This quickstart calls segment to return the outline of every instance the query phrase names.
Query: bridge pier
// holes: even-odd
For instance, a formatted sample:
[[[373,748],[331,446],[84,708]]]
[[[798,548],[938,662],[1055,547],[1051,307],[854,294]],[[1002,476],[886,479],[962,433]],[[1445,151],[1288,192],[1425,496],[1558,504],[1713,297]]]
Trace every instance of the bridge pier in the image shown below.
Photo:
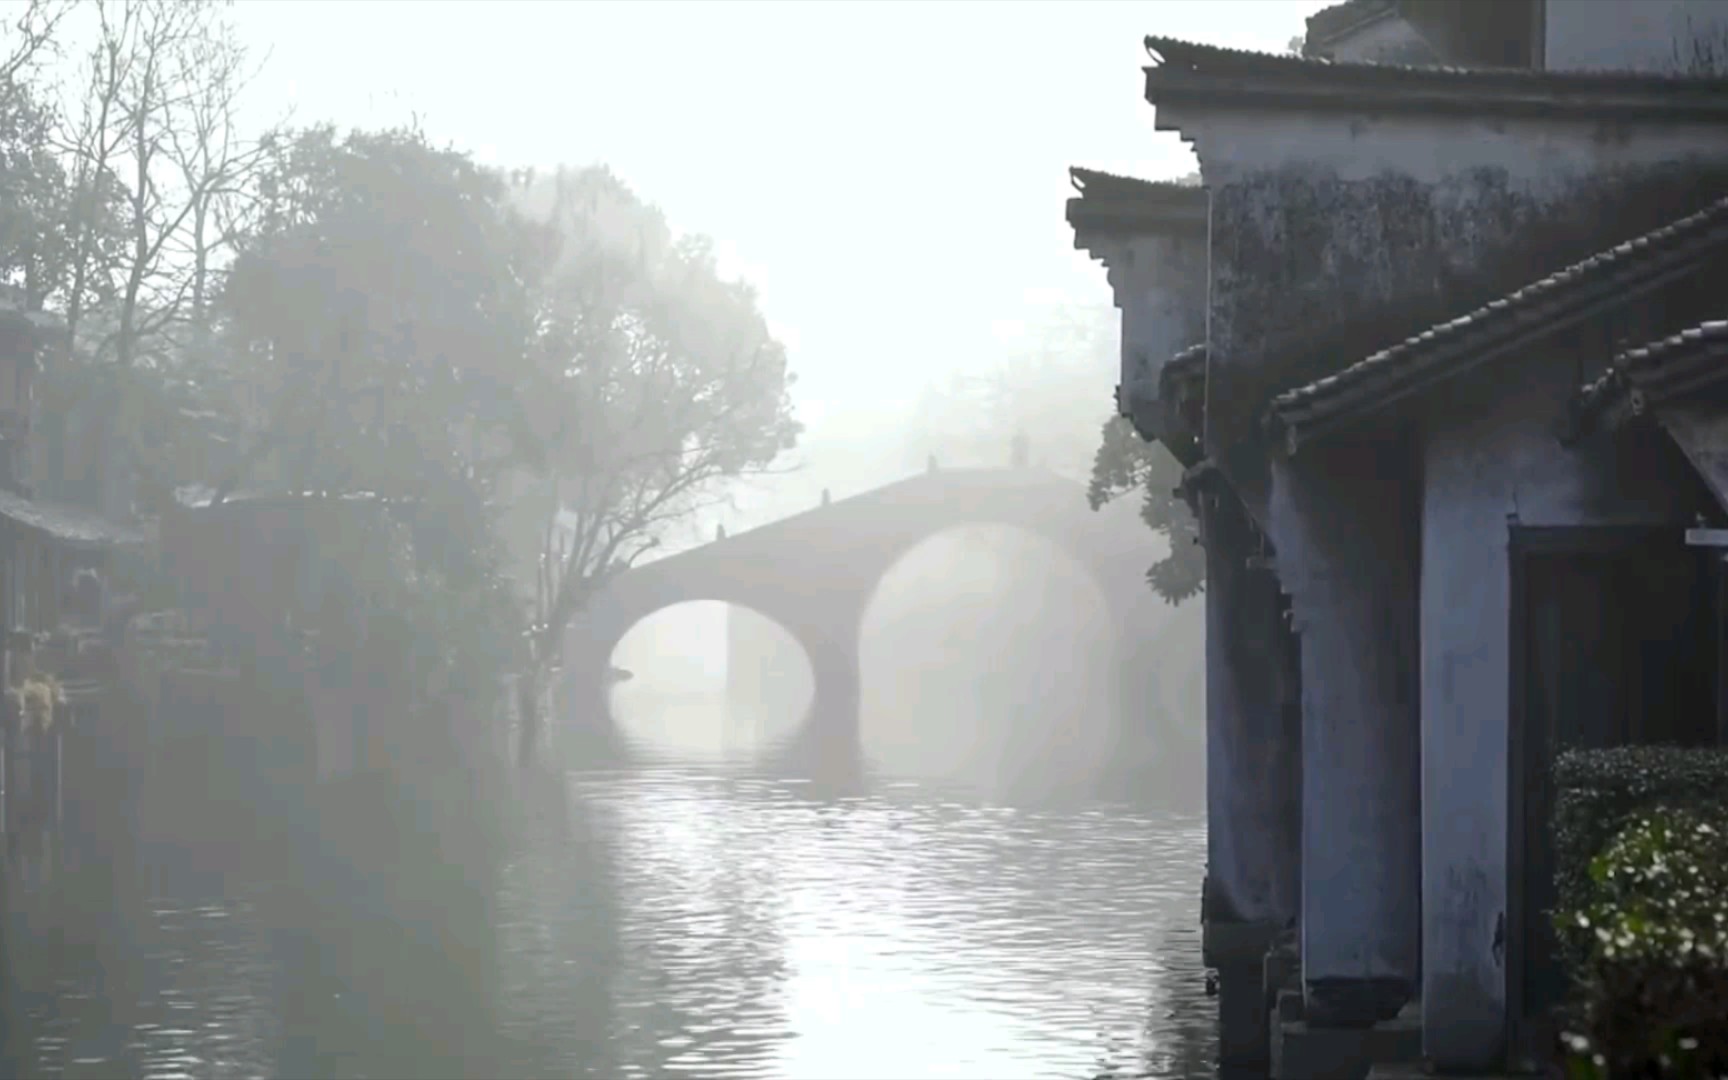
[[[843,636],[843,640],[812,650],[810,659],[814,675],[814,695],[809,723],[832,739],[855,743],[860,737],[861,680],[859,659],[858,636],[855,631]]]
[[[860,721],[861,687],[859,632],[862,611],[845,621],[844,628],[809,629],[794,634],[804,649],[813,673],[814,689],[812,704],[801,728],[781,757],[784,765],[826,776],[854,775],[860,770],[863,758]]]
[[[621,751],[621,740],[610,707],[610,651],[603,655],[591,650],[567,650],[564,666],[555,678],[549,710],[550,720],[541,736],[546,744],[542,749],[550,751],[558,761],[568,765],[590,764],[614,760]]]

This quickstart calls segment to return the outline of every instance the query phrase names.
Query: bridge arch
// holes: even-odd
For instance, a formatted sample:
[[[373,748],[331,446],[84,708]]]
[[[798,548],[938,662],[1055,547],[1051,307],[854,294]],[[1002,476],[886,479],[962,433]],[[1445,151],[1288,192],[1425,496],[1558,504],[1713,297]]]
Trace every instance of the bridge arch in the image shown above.
[[[807,715],[843,718],[856,713],[858,700],[857,627],[843,620],[815,617],[820,610],[794,588],[770,589],[762,583],[722,579],[708,582],[706,587],[694,590],[659,588],[612,588],[596,598],[572,625],[560,686],[559,709],[562,720],[600,735],[605,743],[616,742],[618,735],[611,697],[610,660],[629,631],[656,614],[686,603],[713,602],[750,610],[780,627],[798,646],[810,671],[814,694]]]
[[[610,657],[611,675],[606,703],[620,739],[636,753],[656,757],[671,755],[679,759],[728,758],[777,745],[800,728],[813,701],[815,674],[811,660],[792,632],[755,608],[709,600],[679,602],[645,616],[623,632]],[[735,639],[743,626],[749,647]],[[761,684],[756,693],[747,693],[753,681]]]
[[[611,725],[605,679],[606,663],[627,629],[654,612],[686,601],[711,600],[753,609],[785,628],[806,653],[816,686],[809,724],[826,740],[858,745],[859,634],[866,609],[885,575],[918,545],[958,526],[1000,525],[1044,539],[1067,552],[1093,575],[1111,609],[1111,621],[1119,636],[1133,633],[1133,612],[1157,602],[1143,583],[1150,545],[1143,524],[1090,510],[1082,485],[1051,473],[1029,469],[970,469],[932,471],[662,558],[621,575],[602,590],[574,624],[566,640],[561,717],[565,723]]]
[[[919,542],[886,570],[867,604],[862,622],[860,737],[866,760],[898,777],[954,784],[994,797],[1047,799],[1077,794],[1113,771],[1120,743],[1136,733],[1135,704],[1128,679],[1132,629],[1113,616],[1111,599],[1097,573],[1048,536],[994,523],[950,528]]]

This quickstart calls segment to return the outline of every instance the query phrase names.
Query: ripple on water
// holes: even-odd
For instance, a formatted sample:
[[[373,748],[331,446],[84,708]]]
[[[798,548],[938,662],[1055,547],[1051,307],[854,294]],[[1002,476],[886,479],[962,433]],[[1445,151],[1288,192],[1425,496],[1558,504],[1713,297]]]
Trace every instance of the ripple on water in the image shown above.
[[[1115,807],[1057,811],[984,805],[904,782],[825,799],[809,784],[672,767],[572,774],[566,816],[532,819],[499,868],[500,1020],[512,1050],[497,1072],[524,1076],[881,1077],[1205,1076],[1212,1051],[1210,1009],[1201,990],[1196,904],[1205,840],[1200,820]],[[38,948],[31,962],[50,975],[28,1000],[36,1072],[50,1076],[247,1077],[274,1075],[281,1036],[272,940],[257,911],[263,884],[227,896],[160,896],[123,981],[103,969],[105,951]],[[131,1032],[114,1041],[109,1017]],[[116,1009],[116,991],[136,1004]]]
[[[980,806],[901,784],[836,804],[804,799],[795,785],[666,769],[645,777],[575,776],[571,785],[591,829],[605,836],[618,906],[616,934],[629,961],[617,971],[612,993],[626,1022],[613,1046],[626,1070],[667,1064],[667,1039],[679,1040],[675,1064],[700,1060],[704,1074],[754,1076],[1089,1075],[1119,1065],[1137,1074],[1144,1058],[1181,1050],[1168,1075],[1189,1076],[1210,1051],[1206,1007],[1171,1010],[1168,999],[1200,996],[1196,936],[1179,930],[1193,921],[1204,831],[1196,819],[1125,813],[1058,813]],[[702,1038],[680,1041],[695,1030],[729,1032],[724,1056]]]

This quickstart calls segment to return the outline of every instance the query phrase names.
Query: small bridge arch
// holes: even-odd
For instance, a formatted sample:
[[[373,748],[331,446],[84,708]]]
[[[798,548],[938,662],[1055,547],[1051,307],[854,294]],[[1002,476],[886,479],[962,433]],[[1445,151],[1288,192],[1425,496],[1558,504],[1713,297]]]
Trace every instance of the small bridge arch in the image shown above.
[[[1150,544],[1144,526],[1090,510],[1083,485],[1048,472],[1030,469],[959,469],[928,472],[644,564],[614,579],[589,604],[567,635],[559,710],[566,724],[612,727],[606,676],[614,648],[631,627],[656,612],[686,602],[717,601],[751,609],[782,626],[804,651],[814,680],[814,696],[805,735],[854,747],[858,737],[860,633],[868,605],[887,572],[921,542],[956,527],[1003,525],[1047,539],[1088,569],[1106,600],[1118,635],[1132,628],[1132,611],[1154,600],[1143,582]]]

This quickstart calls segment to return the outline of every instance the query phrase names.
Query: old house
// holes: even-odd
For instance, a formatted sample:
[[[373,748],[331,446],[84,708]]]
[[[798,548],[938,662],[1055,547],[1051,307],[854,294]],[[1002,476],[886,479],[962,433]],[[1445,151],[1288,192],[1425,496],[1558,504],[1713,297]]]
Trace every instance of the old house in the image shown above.
[[[1340,525],[1366,520],[1360,463],[1394,446],[1413,457],[1404,481],[1418,504],[1416,634],[1422,807],[1424,1003],[1431,1053],[1491,1053],[1503,1026],[1517,1049],[1532,1054],[1550,1034],[1541,1024],[1557,993],[1545,913],[1553,901],[1549,767],[1557,747],[1651,742],[1710,743],[1717,739],[1717,564],[1685,544],[1688,527],[1723,516],[1708,484],[1717,417],[1708,380],[1698,378],[1698,353],[1708,353],[1708,331],[1668,338],[1720,304],[1705,286],[1728,267],[1727,202],[1605,251],[1275,400],[1267,418],[1279,451],[1273,486],[1299,491],[1316,475],[1333,476],[1331,516]],[[1628,399],[1663,421],[1600,438],[1594,418],[1611,415]],[[1628,335],[1654,335],[1658,343],[1616,353]]]
[[[1163,193],[1109,188],[1138,212],[1087,217],[1091,184],[1069,205],[1078,243],[1105,261],[1124,321],[1123,411],[1185,461],[1206,547],[1210,861],[1204,911],[1208,961],[1220,971],[1226,1054],[1286,1076],[1360,1076],[1374,1058],[1423,1056],[1448,1069],[1495,1069],[1547,1045],[1540,1019],[1553,992],[1543,920],[1548,765],[1557,744],[1716,738],[1715,565],[1685,546],[1686,527],[1723,516],[1713,491],[1715,391],[1707,376],[1721,312],[1707,285],[1722,262],[1720,196],[1728,193],[1728,79],[1707,72],[1728,6],[1709,2],[1351,3],[1315,17],[1306,57],[1259,55],[1152,37],[1146,91],[1159,125],[1194,145],[1206,190],[1208,238],[1200,270],[1163,240],[1158,272],[1137,264]],[[1295,919],[1300,991],[1272,1022],[1258,962]],[[1184,303],[1143,281],[1186,280]],[[1129,337],[1158,343],[1145,358],[1129,350]]]
[[[36,495],[37,462],[44,448],[35,394],[44,339],[55,328],[51,316],[22,310],[10,297],[0,300],[0,614],[4,619],[4,643],[0,650],[0,677],[8,691],[4,743],[0,750],[0,814],[8,829],[58,818],[62,804],[59,788],[66,731],[94,705],[110,667],[101,631],[108,604],[108,578],[112,553],[142,541],[138,530],[108,519],[95,507],[43,500]]]
[[[384,614],[383,594],[405,578],[398,548],[375,498],[278,495],[248,496],[182,507],[166,516],[161,527],[161,565],[176,587],[186,632],[209,642],[215,663],[236,685],[193,711],[209,719],[186,737],[226,743],[248,771],[264,770],[291,787],[375,767],[390,757],[397,695],[380,672],[402,661],[391,652],[402,645]],[[270,708],[226,708],[226,694],[262,695]]]

